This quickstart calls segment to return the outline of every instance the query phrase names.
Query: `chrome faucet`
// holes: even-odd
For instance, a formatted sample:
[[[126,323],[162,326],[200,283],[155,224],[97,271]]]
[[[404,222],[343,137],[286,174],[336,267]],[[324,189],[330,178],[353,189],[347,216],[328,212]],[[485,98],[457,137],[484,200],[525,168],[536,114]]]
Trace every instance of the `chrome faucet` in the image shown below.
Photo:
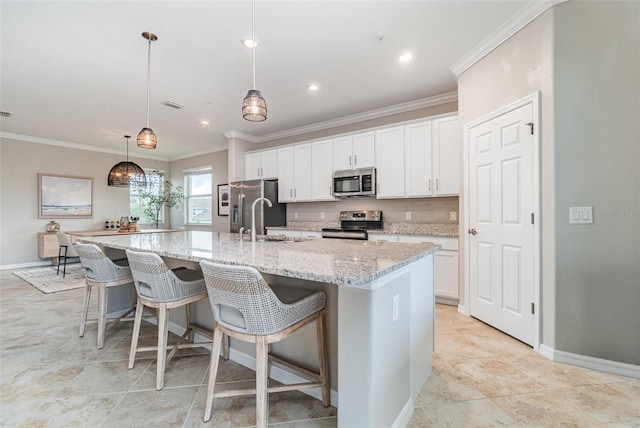
[[[255,242],[257,236],[256,231],[255,218],[255,214],[256,204],[261,201],[265,201],[267,203],[268,207],[272,207],[272,204],[270,200],[266,198],[262,197],[255,200],[252,205],[252,210],[251,231],[250,229],[251,237],[251,242]]]
[[[242,241],[243,239],[243,234],[245,233],[245,229],[244,227],[240,227],[239,230],[239,240]]]

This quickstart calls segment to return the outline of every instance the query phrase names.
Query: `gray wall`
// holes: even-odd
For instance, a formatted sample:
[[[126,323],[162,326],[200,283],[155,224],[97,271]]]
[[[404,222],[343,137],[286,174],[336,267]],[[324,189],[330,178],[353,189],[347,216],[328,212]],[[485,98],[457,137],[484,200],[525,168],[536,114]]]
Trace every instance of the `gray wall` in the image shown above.
[[[56,219],[63,230],[98,230],[104,227],[104,219],[119,218],[124,215],[129,215],[129,196],[128,189],[107,186],[107,177],[110,170],[115,164],[124,160],[124,156],[57,146],[0,138],[0,267],[21,264],[34,264],[47,262],[51,259],[40,259],[37,255],[37,232],[44,232],[49,219],[38,219],[38,173],[87,177],[93,177],[93,217],[84,219]],[[130,160],[145,168],[169,170],[169,163],[130,156]]]
[[[640,2],[567,2],[554,8],[555,153],[556,295],[556,348],[563,351],[640,365],[640,72]],[[569,206],[594,206],[594,225],[570,225],[568,221]]]
[[[215,232],[229,232],[229,216],[217,216],[217,185],[228,183],[228,150],[212,153],[170,162],[170,181],[175,185],[184,185],[184,170],[194,168],[208,166],[212,166],[212,187],[213,197],[212,201],[213,217],[211,226],[186,226],[190,230],[211,230]],[[179,209],[171,209],[171,224],[172,228],[185,226],[184,204],[180,205]]]
[[[541,90],[541,193],[542,221],[541,261],[542,315],[542,343],[557,350],[632,364],[640,364],[640,342],[636,339],[640,330],[640,179],[639,175],[640,107],[640,2],[566,2],[552,8],[461,75],[459,79],[459,115],[463,125],[525,95]],[[568,225],[569,206],[594,206],[594,225]]]

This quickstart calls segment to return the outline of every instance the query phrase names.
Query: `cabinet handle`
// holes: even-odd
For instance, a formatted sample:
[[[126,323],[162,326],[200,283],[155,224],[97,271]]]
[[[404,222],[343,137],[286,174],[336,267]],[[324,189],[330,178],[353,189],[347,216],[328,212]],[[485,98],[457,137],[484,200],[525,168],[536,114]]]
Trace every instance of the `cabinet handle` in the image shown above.
[[[439,179],[436,179],[436,190],[439,190]]]
[[[290,197],[293,197],[293,189],[290,189]]]
[[[357,165],[357,155],[358,154],[354,155],[354,165]]]
[[[432,189],[432,181],[430,178],[428,181],[428,190],[431,191]]]
[[[349,155],[349,165],[352,165],[352,155]]]
[[[297,189],[295,188],[293,189],[294,193],[294,197],[297,197]]]

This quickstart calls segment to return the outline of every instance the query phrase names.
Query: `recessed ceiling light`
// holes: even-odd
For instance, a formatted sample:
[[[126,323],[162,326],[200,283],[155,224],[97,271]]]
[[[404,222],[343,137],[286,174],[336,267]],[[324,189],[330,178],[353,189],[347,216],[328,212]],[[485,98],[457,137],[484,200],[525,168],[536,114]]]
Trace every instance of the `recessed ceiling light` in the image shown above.
[[[252,48],[256,47],[255,48],[259,47],[260,43],[259,39],[254,39],[249,36],[245,37],[241,40],[241,41],[244,46],[251,49]]]
[[[309,90],[313,91],[317,91],[319,89],[319,85],[315,83],[312,83],[307,86]]]
[[[412,53],[410,52],[406,52],[402,54],[401,54],[399,58],[399,61],[404,63],[408,62],[412,60]]]
[[[208,125],[209,123],[209,121],[207,120],[202,120],[199,122],[203,125]]]

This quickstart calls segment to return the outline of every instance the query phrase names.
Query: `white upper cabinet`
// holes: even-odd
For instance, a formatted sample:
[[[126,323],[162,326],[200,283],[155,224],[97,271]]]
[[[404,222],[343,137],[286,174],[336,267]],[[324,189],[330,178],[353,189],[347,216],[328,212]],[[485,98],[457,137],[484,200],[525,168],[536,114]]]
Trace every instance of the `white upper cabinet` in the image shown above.
[[[376,144],[377,172],[377,198],[399,198],[405,196],[405,129],[402,125],[397,127],[387,128],[376,131],[375,138]]]
[[[460,144],[458,124],[458,116],[433,120],[433,177],[434,179],[433,196],[459,195],[460,148]]]
[[[405,185],[407,197],[425,197],[433,195],[433,184],[431,154],[432,152],[432,123],[428,121],[405,126]]]
[[[315,201],[330,200],[334,200],[332,193],[333,180],[332,178],[334,169],[333,164],[333,140],[314,141],[311,145],[311,157],[312,161],[311,170],[311,199]]]
[[[335,138],[333,141],[334,170],[341,170],[362,168],[375,166],[375,144],[374,131],[362,133]]]
[[[260,179],[277,178],[278,174],[277,149],[258,152],[253,152],[245,154],[245,180],[256,179]]]
[[[298,202],[311,200],[311,143],[306,143],[293,146],[287,146],[277,150],[278,160],[278,198],[279,202]]]

